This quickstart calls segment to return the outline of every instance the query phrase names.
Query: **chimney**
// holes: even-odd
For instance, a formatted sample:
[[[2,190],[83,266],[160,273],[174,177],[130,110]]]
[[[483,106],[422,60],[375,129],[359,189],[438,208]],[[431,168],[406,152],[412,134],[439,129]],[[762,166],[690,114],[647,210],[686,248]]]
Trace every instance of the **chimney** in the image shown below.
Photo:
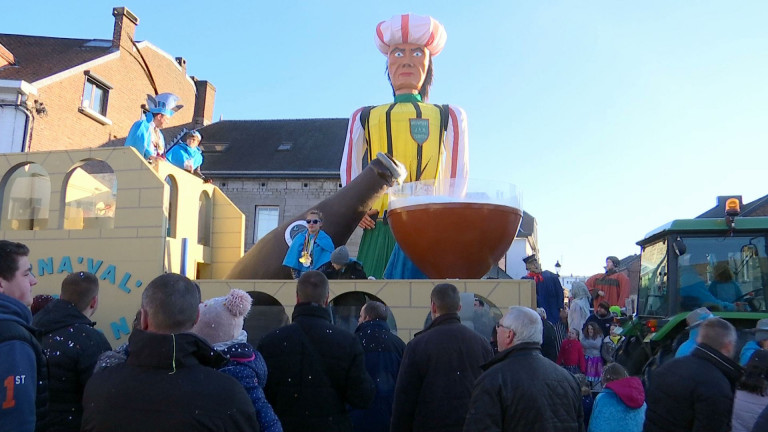
[[[195,81],[196,90],[196,94],[193,118],[193,127],[197,128],[205,126],[211,123],[212,119],[216,89],[210,82],[202,80],[198,80],[194,77],[191,78]]]
[[[186,74],[186,67],[187,61],[182,57],[176,57],[175,60],[179,65],[181,68],[183,73]]]
[[[136,27],[139,23],[139,18],[126,8],[124,7],[117,7],[113,9],[112,14],[115,18],[112,43],[112,48],[122,48],[133,51],[132,42],[134,39],[135,31]]]

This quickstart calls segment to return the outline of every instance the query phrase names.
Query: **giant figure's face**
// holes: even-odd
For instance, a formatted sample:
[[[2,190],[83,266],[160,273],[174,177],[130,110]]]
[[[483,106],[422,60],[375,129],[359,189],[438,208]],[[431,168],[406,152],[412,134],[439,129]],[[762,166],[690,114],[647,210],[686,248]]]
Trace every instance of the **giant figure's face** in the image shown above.
[[[390,50],[388,58],[388,70],[390,78],[395,94],[417,94],[424,82],[429,63],[429,51],[422,46],[417,44],[406,43],[393,45]]]

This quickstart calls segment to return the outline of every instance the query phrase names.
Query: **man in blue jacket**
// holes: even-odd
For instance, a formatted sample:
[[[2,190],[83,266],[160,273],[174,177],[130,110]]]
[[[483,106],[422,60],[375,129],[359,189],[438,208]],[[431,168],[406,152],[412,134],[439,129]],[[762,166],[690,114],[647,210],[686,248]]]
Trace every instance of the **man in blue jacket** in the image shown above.
[[[31,326],[32,316],[29,307],[33,301],[32,288],[38,282],[32,272],[28,256],[30,250],[23,244],[0,239],[0,379],[4,388],[0,393],[0,431],[31,432],[35,430],[37,420],[42,419],[47,405],[47,373],[46,362]]]
[[[405,343],[391,331],[387,321],[387,309],[383,303],[375,301],[368,301],[360,311],[359,325],[355,331],[365,353],[365,363],[366,369],[376,386],[376,394],[373,402],[369,408],[351,410],[350,415],[355,432],[388,432],[390,428],[390,422],[394,397],[395,384],[405,348]]]
[[[177,103],[181,100],[175,95],[171,93],[163,93],[156,96],[147,95],[147,104],[149,111],[145,114],[144,118],[135,122],[132,126],[126,138],[125,146],[130,146],[135,148],[139,153],[144,158],[151,162],[157,159],[165,159],[165,141],[160,129],[165,126],[168,120],[172,115],[184,106]]]

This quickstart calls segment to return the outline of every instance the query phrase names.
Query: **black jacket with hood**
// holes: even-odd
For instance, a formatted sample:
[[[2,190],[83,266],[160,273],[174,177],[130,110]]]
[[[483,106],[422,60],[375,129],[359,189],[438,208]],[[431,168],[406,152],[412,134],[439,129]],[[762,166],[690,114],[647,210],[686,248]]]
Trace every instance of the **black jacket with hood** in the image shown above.
[[[40,332],[40,341],[44,353],[48,360],[49,376],[49,404],[48,415],[41,425],[43,431],[79,431],[81,427],[83,390],[92,373],[100,353],[111,350],[111,346],[104,335],[94,328],[94,323],[82,313],[69,301],[58,299],[52,302],[34,316],[32,323]]]

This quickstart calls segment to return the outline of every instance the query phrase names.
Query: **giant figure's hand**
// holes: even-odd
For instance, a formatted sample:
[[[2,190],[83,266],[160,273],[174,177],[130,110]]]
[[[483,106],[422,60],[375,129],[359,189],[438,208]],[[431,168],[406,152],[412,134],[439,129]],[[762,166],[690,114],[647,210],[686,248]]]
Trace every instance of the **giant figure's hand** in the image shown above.
[[[378,209],[371,209],[364,215],[362,219],[358,224],[359,227],[365,229],[371,229],[375,228],[375,221],[378,216]]]

